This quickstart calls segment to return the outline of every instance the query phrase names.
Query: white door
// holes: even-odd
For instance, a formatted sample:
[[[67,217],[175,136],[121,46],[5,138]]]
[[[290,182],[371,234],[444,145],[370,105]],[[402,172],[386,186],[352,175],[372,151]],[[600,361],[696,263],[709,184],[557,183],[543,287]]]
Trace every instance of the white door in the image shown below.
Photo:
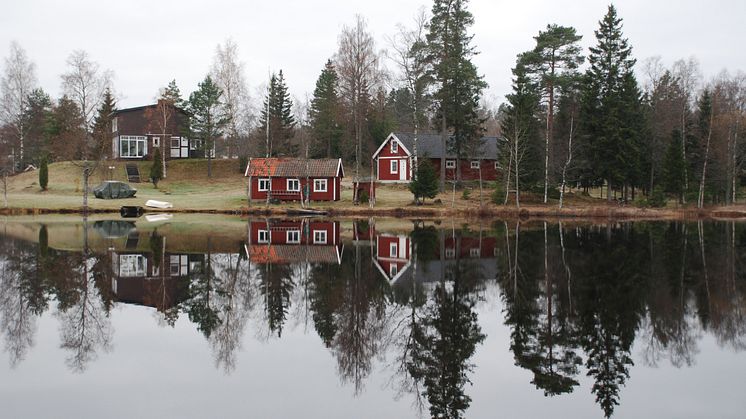
[[[407,180],[407,161],[408,160],[404,159],[400,161],[399,167],[400,179],[401,181]]]

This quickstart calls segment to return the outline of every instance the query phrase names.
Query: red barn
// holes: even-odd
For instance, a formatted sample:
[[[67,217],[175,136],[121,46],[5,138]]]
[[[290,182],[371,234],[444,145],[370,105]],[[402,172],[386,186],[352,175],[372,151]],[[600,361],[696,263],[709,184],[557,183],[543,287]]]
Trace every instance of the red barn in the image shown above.
[[[306,200],[315,201],[339,201],[341,193],[341,179],[345,176],[341,159],[309,159],[287,158],[252,158],[249,162],[245,172],[250,181],[250,199],[265,200],[268,194],[270,198],[294,201]]]
[[[414,134],[397,132],[390,134],[372,156],[376,166],[377,181],[384,182],[409,182],[412,178],[412,163],[415,158],[414,151]],[[498,176],[498,137],[481,137],[474,151],[465,153],[467,157],[462,157],[460,161],[461,180],[478,180],[480,176],[484,180],[496,180]],[[444,150],[440,134],[426,133],[417,135],[417,156],[421,159],[426,158],[430,160],[438,176],[440,176],[441,159],[445,159],[446,179],[456,179],[457,173],[456,162],[456,155],[447,144]]]

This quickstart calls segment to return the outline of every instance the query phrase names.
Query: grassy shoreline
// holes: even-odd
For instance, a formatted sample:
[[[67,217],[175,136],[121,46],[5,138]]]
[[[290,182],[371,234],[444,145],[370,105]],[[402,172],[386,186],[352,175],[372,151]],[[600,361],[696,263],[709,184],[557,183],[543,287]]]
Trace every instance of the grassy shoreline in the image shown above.
[[[566,195],[565,208],[559,209],[557,203],[542,204],[537,196],[525,193],[521,207],[497,205],[490,202],[491,189],[486,188],[480,201],[478,188],[473,188],[468,196],[458,192],[446,191],[424,205],[418,206],[412,204],[412,196],[405,185],[382,185],[378,187],[376,205],[372,209],[366,204],[352,205],[351,179],[344,179],[340,202],[313,202],[309,208],[326,212],[328,216],[349,217],[390,217],[435,219],[439,218],[576,219],[637,219],[641,220],[700,219],[746,219],[746,205],[722,207],[712,206],[701,209],[691,206],[676,206],[661,208],[641,208],[630,205],[621,207],[615,203],[609,204],[603,199],[570,194]],[[175,208],[167,210],[148,209],[148,212],[275,216],[286,216],[288,211],[300,208],[299,203],[286,203],[268,206],[263,202],[253,202],[248,206],[246,197],[247,180],[238,169],[236,160],[217,160],[213,162],[213,178],[206,179],[205,160],[187,160],[170,162],[169,178],[161,182],[158,189],[147,183],[133,184],[138,190],[137,197],[118,200],[101,200],[89,195],[89,213],[117,213],[123,205],[142,206],[147,199],[154,199],[172,202]],[[83,213],[79,169],[69,161],[50,165],[50,189],[42,192],[37,185],[37,172],[23,173],[9,178],[8,208],[0,208],[0,215],[77,214]],[[91,188],[104,179],[124,180],[123,168],[100,171],[91,180]],[[146,173],[151,162],[139,162],[141,173]],[[122,167],[122,162],[111,162]]]

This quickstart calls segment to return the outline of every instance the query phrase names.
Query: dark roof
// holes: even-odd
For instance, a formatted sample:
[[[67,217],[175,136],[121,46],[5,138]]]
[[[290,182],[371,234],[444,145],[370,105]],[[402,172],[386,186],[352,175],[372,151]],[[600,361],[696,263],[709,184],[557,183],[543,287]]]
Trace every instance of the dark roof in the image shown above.
[[[344,172],[342,166],[341,159],[310,159],[288,158],[254,158],[250,160],[244,176],[255,176],[290,177],[300,178],[303,177],[335,177],[339,175],[344,178]]]
[[[456,158],[456,155],[451,149],[445,154],[442,145],[440,133],[419,133],[417,136],[417,153],[419,157],[441,158],[445,156],[447,158]],[[480,140],[480,148],[476,153],[472,153],[474,158],[480,157],[483,159],[497,159],[498,151],[498,137],[482,137]],[[414,137],[414,133],[396,132],[392,134],[400,140],[410,153],[413,153]],[[467,153],[466,158],[471,157]],[[447,143],[445,148],[449,148]]]
[[[140,111],[150,108],[155,108],[158,104],[150,104],[152,105],[147,105],[135,107],[114,110],[109,116],[113,116],[124,113]],[[187,111],[181,108],[174,106],[175,109],[181,113],[188,114]]]

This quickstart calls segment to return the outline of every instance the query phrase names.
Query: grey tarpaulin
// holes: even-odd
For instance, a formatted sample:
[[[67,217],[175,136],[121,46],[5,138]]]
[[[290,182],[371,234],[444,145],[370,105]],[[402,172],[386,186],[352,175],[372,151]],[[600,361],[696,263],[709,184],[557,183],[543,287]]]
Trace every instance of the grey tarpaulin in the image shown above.
[[[116,181],[105,181],[94,188],[93,192],[96,198],[105,199],[118,199],[134,197],[137,191],[137,190],[122,182]]]

